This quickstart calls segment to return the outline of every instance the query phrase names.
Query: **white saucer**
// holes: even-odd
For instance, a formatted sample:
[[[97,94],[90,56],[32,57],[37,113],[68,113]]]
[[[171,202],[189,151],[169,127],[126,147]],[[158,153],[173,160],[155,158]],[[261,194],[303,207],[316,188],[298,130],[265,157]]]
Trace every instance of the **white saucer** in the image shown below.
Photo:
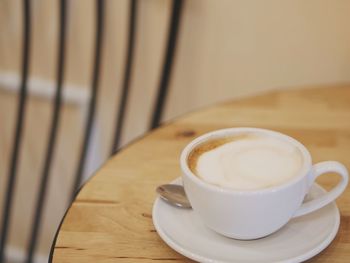
[[[317,211],[299,218],[293,219],[283,228],[270,236],[261,239],[248,241],[243,241],[227,238],[216,233],[205,226],[197,215],[193,210],[177,208],[168,204],[158,197],[155,202],[153,208],[153,222],[156,229],[161,238],[172,248],[179,253],[191,259],[201,262],[247,262],[251,263],[258,262],[301,262],[314,256],[326,248],[334,238],[338,230],[340,221],[339,211],[335,203],[333,203]],[[312,199],[322,194],[326,191],[321,187],[315,184],[308,195],[308,199]],[[172,183],[181,184],[181,179],[179,178]]]

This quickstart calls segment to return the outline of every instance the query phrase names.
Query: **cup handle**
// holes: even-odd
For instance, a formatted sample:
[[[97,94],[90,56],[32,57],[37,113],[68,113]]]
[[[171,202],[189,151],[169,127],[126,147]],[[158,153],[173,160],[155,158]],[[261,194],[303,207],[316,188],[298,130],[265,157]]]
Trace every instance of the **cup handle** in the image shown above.
[[[310,213],[323,207],[335,200],[345,189],[348,183],[348,172],[345,166],[339,162],[333,161],[324,161],[326,162],[321,162],[314,165],[312,169],[313,169],[311,181],[311,185],[315,181],[317,177],[325,173],[329,172],[333,172],[337,173],[342,177],[340,182],[329,192],[315,199],[308,202],[303,203],[300,207],[296,212],[293,217],[298,217]]]

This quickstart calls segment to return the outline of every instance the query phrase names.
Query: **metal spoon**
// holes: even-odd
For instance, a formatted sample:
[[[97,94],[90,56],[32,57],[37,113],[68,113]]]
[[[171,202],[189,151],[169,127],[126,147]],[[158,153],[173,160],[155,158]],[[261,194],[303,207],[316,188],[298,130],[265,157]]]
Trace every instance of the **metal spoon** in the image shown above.
[[[188,200],[183,186],[174,184],[163,184],[165,185],[158,186],[156,190],[162,199],[171,204],[178,207],[185,208],[191,208],[191,206],[189,200]]]

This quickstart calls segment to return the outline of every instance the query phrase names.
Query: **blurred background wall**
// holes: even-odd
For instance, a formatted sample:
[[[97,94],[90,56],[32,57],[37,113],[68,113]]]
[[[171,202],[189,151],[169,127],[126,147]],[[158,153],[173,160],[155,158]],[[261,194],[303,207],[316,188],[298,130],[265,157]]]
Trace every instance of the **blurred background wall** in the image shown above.
[[[350,82],[350,1],[344,0],[289,0],[213,1],[185,0],[184,7],[169,94],[163,120],[167,120],[194,109],[222,101],[276,89]],[[32,7],[32,40],[30,68],[30,94],[27,106],[23,145],[20,157],[19,176],[16,187],[15,207],[12,217],[9,254],[12,260],[20,259],[27,242],[41,170],[44,158],[55,84],[58,25],[58,0],[34,0]],[[69,202],[71,188],[81,145],[92,73],[95,5],[93,0],[68,0],[68,39],[65,70],[63,114],[60,123],[58,139],[41,233],[39,250],[42,260],[47,255],[54,233]],[[135,54],[126,120],[122,136],[122,145],[147,132],[159,81],[166,40],[171,4],[170,0],[139,0]],[[101,78],[96,121],[90,150],[85,179],[110,155],[113,132],[123,77],[126,48],[129,2],[125,0],[106,0],[105,33]],[[20,0],[2,0],[0,5],[0,201],[2,206],[14,131],[20,73],[22,28],[22,9]]]

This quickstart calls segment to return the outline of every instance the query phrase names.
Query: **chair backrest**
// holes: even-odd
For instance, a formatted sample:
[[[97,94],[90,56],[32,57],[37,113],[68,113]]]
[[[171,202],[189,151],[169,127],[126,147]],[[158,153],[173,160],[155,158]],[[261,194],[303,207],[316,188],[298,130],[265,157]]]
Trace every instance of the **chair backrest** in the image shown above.
[[[54,153],[57,146],[57,137],[59,133],[60,120],[62,116],[62,100],[64,89],[64,79],[67,51],[67,19],[68,7],[67,0],[60,0],[58,11],[58,46],[55,90],[48,138],[45,151],[44,161],[41,171],[39,184],[33,216],[28,218],[31,222],[30,236],[28,240],[26,262],[33,262],[38,241],[38,237],[42,223],[42,216],[50,178]],[[16,194],[16,182],[18,171],[19,156],[21,151],[23,136],[23,129],[26,116],[28,90],[29,68],[31,56],[32,28],[32,14],[33,3],[29,0],[22,0],[23,37],[22,44],[22,62],[20,86],[18,95],[17,114],[8,174],[2,211],[0,251],[0,262],[6,262],[5,248],[7,244],[14,198]],[[95,28],[93,66],[90,88],[90,94],[85,122],[85,127],[82,146],[71,191],[71,200],[75,196],[81,184],[84,171],[94,125],[99,92],[101,61],[105,31],[105,12],[106,6],[104,0],[95,0]],[[157,94],[149,129],[156,128],[160,123],[168,91],[168,86],[174,58],[183,1],[179,0],[173,0],[165,52],[163,60]],[[115,115],[115,126],[114,137],[111,147],[111,154],[116,153],[120,146],[120,139],[124,123],[130,88],[130,81],[133,65],[137,19],[138,15],[137,10],[138,0],[130,0],[129,15],[127,49],[122,86],[122,91],[118,99],[119,105]]]

